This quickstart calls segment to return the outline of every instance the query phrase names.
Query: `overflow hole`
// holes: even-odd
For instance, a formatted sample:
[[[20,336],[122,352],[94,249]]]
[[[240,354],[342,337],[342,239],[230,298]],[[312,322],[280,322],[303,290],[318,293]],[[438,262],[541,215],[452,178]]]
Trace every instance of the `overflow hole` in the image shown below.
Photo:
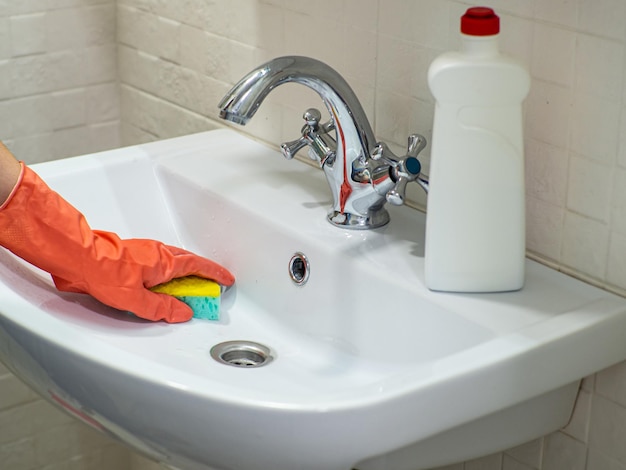
[[[296,285],[304,285],[307,281],[309,277],[310,271],[310,266],[308,258],[302,252],[297,252],[291,257],[288,268],[290,277]]]

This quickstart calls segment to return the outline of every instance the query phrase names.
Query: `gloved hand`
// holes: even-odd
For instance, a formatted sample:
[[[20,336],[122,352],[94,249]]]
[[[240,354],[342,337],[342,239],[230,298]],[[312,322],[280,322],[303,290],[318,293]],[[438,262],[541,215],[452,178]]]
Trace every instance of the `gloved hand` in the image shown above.
[[[22,172],[15,187],[4,204],[0,208],[0,244],[28,262],[50,273],[57,288],[61,291],[87,293],[104,303],[117,309],[130,311],[140,317],[155,321],[180,322],[189,320],[193,313],[188,306],[170,296],[151,292],[149,288],[177,277],[195,275],[213,280],[225,286],[234,284],[234,277],[227,269],[212,261],[195,255],[187,251],[147,239],[120,239],[115,233],[92,230],[81,213],[45,184],[34,171],[22,164]]]

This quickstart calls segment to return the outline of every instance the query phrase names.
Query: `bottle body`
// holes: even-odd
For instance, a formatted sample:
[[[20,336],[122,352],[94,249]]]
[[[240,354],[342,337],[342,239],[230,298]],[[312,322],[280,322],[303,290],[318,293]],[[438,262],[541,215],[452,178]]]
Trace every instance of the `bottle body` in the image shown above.
[[[523,286],[525,255],[525,207],[522,103],[529,90],[530,79],[524,67],[515,61],[499,54],[497,48],[497,36],[475,38],[470,36],[463,38],[464,50],[442,55],[433,62],[429,70],[429,85],[436,101],[431,151],[431,166],[426,235],[425,267],[426,285],[433,290],[463,292],[491,292],[517,290]]]

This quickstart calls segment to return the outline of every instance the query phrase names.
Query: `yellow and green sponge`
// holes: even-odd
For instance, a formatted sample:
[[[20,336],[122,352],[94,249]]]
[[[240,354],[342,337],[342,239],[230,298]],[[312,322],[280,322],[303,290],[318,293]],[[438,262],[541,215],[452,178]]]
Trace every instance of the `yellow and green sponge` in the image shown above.
[[[175,278],[168,282],[150,288],[151,291],[170,295],[185,303],[191,307],[193,311],[193,317],[201,319],[216,320],[220,320],[220,302],[221,288],[219,284],[213,281],[196,276],[185,276],[187,277]]]

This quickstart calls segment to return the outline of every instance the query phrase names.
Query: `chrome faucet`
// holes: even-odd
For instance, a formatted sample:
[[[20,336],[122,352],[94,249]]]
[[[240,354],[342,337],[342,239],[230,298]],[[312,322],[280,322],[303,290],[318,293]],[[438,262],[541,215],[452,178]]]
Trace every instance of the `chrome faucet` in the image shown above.
[[[404,203],[407,182],[415,181],[427,191],[429,182],[421,173],[421,166],[416,157],[426,145],[426,139],[417,133],[409,136],[407,154],[399,159],[383,142],[376,142],[371,126],[359,101],[352,89],[339,73],[324,63],[307,57],[289,56],[274,59],[260,66],[241,79],[226,95],[219,104],[221,118],[243,125],[252,117],[266,96],[276,87],[284,83],[293,82],[305,85],[318,93],[330,113],[330,122],[320,124],[321,116],[319,110],[312,108],[305,111],[302,135],[299,139],[281,144],[281,151],[286,158],[290,159],[305,146],[309,146],[309,155],[319,161],[329,183],[333,196],[333,205],[327,219],[334,225],[354,229],[366,229],[379,227],[389,222],[389,215],[383,204],[387,201],[397,206]]]

